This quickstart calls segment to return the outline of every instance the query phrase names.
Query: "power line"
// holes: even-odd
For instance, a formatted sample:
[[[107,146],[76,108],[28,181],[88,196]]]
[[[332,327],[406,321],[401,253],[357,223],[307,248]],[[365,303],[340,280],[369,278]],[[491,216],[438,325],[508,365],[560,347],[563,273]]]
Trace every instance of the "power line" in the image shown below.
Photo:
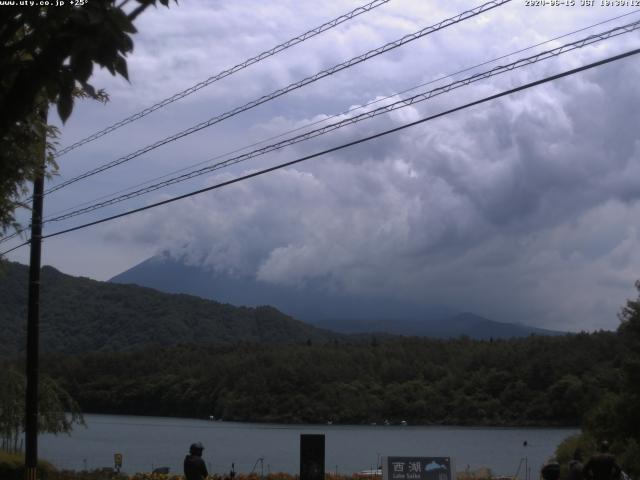
[[[22,247],[31,243],[31,240],[28,240],[12,248],[1,253],[0,254],[0,258],[4,257],[7,254]]]
[[[592,44],[636,30],[640,28],[640,20],[602,33],[592,35],[558,47],[525,58],[519,59],[511,63],[455,81],[443,86],[392,103],[293,137],[237,156],[216,164],[193,171],[108,200],[75,210],[65,214],[47,219],[45,223],[65,220],[83,214],[137,197],[150,192],[178,183],[269,153],[362,121],[425,101],[434,97],[485,79],[531,65]]]
[[[510,53],[477,64],[400,91],[371,101],[359,106],[355,106],[339,113],[328,116],[324,118],[255,142],[215,156],[211,158],[179,169],[114,192],[75,205],[58,211],[50,215],[45,221],[87,205],[91,205],[95,203],[151,183],[228,156],[259,145],[311,127],[350,113],[418,89],[423,87],[477,68],[535,48],[549,43],[630,15],[640,12],[640,10],[635,10],[573,31]],[[8,237],[0,239],[0,244],[24,231],[20,230]]]
[[[362,143],[393,133],[481,104],[521,91],[590,69],[629,57],[640,53],[640,48],[633,50],[557,74],[504,91],[425,118],[396,127],[391,129],[306,156],[227,181],[179,196],[98,220],[42,236],[43,239],[49,238],[89,227],[180,200],[212,190],[217,189],[277,170]],[[0,254],[0,257],[25,245],[29,244],[30,240]]]
[[[633,50],[557,74],[504,91],[427,117],[350,142],[287,162],[220,183],[169,199],[90,222],[43,236],[43,239],[54,237],[130,215],[183,199],[259,176],[299,163],[353,146],[403,130],[450,114],[518,92],[593,68],[598,67],[640,53],[640,48]]]
[[[170,179],[158,187],[152,185],[143,191],[139,190],[117,197],[113,196],[170,176],[241,151],[277,138],[284,136],[347,114],[394,97],[460,74],[514,55],[575,34],[640,12],[640,10],[635,10],[573,31],[536,44],[463,69],[390,95],[372,101],[328,117],[279,134],[254,143],[216,156],[212,158],[127,188],[77,205],[63,210],[44,219],[44,223],[63,220],[68,218],[132,198],[134,193],[144,194],[162,187],[195,177],[194,172],[175,178],[183,180]],[[542,52],[540,55],[548,54],[552,51],[566,50],[571,46],[582,42],[584,46],[612,37],[618,34],[627,33],[637,28],[638,22],[633,22],[568,44],[546,52]],[[224,167],[223,163],[235,160],[233,164],[246,160],[236,157],[207,168],[209,172]],[[29,225],[0,240],[0,244],[13,238],[27,230]],[[95,203],[100,200],[109,198],[114,197],[104,202]],[[516,63],[527,60],[522,59],[512,63]],[[81,207],[85,205],[89,205],[86,209]],[[203,171],[199,174],[204,174],[208,171]],[[594,40],[586,43],[589,39]],[[251,154],[258,152],[254,150]],[[499,74],[495,71],[494,75]],[[503,66],[498,68],[507,68]],[[259,155],[251,155],[254,157]]]
[[[327,69],[252,101],[168,137],[164,138],[122,157],[65,181],[46,190],[45,194],[51,193],[76,182],[129,161],[145,153],[223,121],[240,113],[255,107],[319,80],[394,49],[452,25],[456,24],[509,2],[512,0],[492,0],[484,4],[456,15],[412,34],[408,34],[401,38]]]
[[[13,233],[5,237],[0,238],[0,244],[5,242],[19,235],[30,228],[32,224],[28,224],[26,227],[19,229],[15,229],[17,230]]]
[[[206,79],[151,106],[140,111],[64,148],[55,154],[56,159],[81,146],[91,142],[116,130],[128,124],[138,120],[163,107],[181,99],[213,83],[229,76],[252,65],[294,46],[318,35],[358,16],[391,1],[389,0],[375,0],[349,12],[278,45],[251,58]]]

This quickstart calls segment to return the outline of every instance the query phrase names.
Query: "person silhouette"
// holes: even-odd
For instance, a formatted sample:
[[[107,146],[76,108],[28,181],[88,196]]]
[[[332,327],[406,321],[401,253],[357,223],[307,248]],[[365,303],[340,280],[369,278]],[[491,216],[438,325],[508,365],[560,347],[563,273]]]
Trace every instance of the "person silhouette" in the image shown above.
[[[199,442],[191,444],[189,454],[185,457],[184,464],[184,470],[185,480],[204,480],[208,476],[208,472],[204,460],[202,459],[203,445]]]
[[[605,440],[600,443],[599,451],[591,457],[585,465],[582,471],[583,475],[586,480],[617,480],[620,478],[622,470],[616,462],[615,458],[609,451],[609,443]]]
[[[568,473],[567,480],[583,480],[583,469],[584,469],[582,453],[579,448],[574,451],[573,459],[569,461],[568,466]]]
[[[560,465],[553,459],[547,463],[541,470],[541,475],[544,480],[559,480],[560,476]]]

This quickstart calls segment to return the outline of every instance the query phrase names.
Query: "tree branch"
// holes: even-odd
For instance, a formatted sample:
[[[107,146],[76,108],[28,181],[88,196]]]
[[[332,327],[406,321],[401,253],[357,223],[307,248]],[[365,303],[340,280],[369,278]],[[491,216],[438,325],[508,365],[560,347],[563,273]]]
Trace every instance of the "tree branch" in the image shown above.
[[[134,21],[143,11],[147,9],[147,8],[150,4],[148,3],[146,4],[142,4],[140,5],[136,8],[129,14],[126,16],[132,21]]]

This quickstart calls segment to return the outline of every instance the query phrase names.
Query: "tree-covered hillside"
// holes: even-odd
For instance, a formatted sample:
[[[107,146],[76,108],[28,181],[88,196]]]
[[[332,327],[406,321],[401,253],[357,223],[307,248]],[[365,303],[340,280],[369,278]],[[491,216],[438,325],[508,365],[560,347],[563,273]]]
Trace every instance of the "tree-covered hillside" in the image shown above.
[[[618,364],[625,347],[616,333],[601,333],[493,341],[408,339],[361,345],[305,345],[273,347],[248,345],[220,348],[185,346],[121,353],[83,355],[79,357],[50,357],[46,362],[48,373],[61,382],[88,412],[209,417],[246,421],[377,423],[406,421],[415,424],[579,425],[583,415],[607,392],[619,391],[620,385]]]
[[[612,379],[616,387],[608,389],[592,409],[584,415],[583,434],[568,439],[558,447],[557,457],[560,462],[568,462],[578,447],[586,456],[595,451],[599,442],[605,440],[610,443],[612,451],[625,471],[634,478],[640,476],[640,396],[640,280],[635,285],[638,292],[638,298],[628,301],[619,316],[622,323],[618,330],[619,337],[623,346],[617,349],[615,369],[612,373]]]
[[[270,307],[243,308],[186,295],[168,294],[132,285],[119,285],[66,275],[51,267],[44,267],[42,271],[40,341],[42,352],[78,353],[96,351],[122,351],[154,345],[192,344],[199,345],[227,345],[242,342],[280,344],[284,343],[327,342],[343,336],[302,323]],[[0,329],[3,333],[0,345],[0,355],[12,355],[25,349],[28,267],[17,263],[0,262]]]

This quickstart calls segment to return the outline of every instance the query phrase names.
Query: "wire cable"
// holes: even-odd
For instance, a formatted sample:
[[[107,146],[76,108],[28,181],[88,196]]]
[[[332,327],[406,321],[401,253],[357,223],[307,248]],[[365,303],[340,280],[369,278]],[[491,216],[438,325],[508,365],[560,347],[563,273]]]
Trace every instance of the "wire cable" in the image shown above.
[[[75,205],[58,211],[50,215],[45,220],[77,209],[81,207],[94,204],[98,202],[172,176],[242,151],[308,128],[368,107],[420,88],[480,67],[552,42],[639,12],[640,10],[635,10],[579,29],[504,55],[483,62],[420,84],[371,101],[359,106],[355,106],[346,110],[286,131],[215,156],[209,159],[195,163],[162,175],[93,199]],[[16,232],[12,236],[0,239],[0,243],[16,235]]]
[[[536,44],[463,69],[437,78],[418,85],[349,109],[327,117],[253,143],[218,155],[214,157],[132,186],[76,205],[59,211],[44,219],[44,223],[63,219],[62,216],[68,212],[80,214],[79,210],[85,206],[92,206],[105,199],[110,199],[108,204],[118,203],[114,196],[191,169],[261,144],[310,127],[370,106],[417,89],[480,67],[552,42],[631,15],[637,14],[640,10],[634,10],[573,31]],[[27,230],[31,227],[29,225],[0,240],[0,244],[5,242]],[[605,35],[614,31],[618,28],[630,27],[633,23],[596,35]],[[567,48],[567,45],[559,48]]]
[[[172,135],[164,138],[122,157],[79,175],[52,187],[44,191],[45,195],[56,191],[76,182],[107,170],[136,158],[143,154],[223,121],[240,113],[248,110],[317,81],[323,78],[334,74],[430,34],[478,15],[484,12],[510,2],[512,0],[492,0],[484,4],[451,17],[433,25],[389,43],[308,77],[236,108]]]
[[[27,226],[23,228],[17,229],[11,234],[5,237],[1,237],[0,240],[0,244],[5,242],[19,235],[25,231],[31,228],[31,224],[28,224]]]
[[[64,220],[134,198],[153,191],[178,183],[269,153],[362,121],[428,100],[434,97],[488,78],[531,65],[592,44],[640,29],[640,20],[632,23],[581,39],[532,56],[520,59],[503,66],[497,66],[492,69],[455,81],[443,86],[392,103],[293,137],[243,154],[213,165],[189,172],[129,193],[48,219],[44,223]]]
[[[7,254],[22,247],[31,243],[31,241],[30,239],[12,248],[1,253],[0,254],[0,258],[4,257]]]
[[[477,105],[478,105],[549,82],[635,55],[640,54],[640,48],[630,51],[579,67],[513,88],[430,116],[350,142],[287,162],[283,163],[230,180],[169,199],[90,222],[42,236],[42,239],[50,238],[86,228],[154,208],[163,205],[175,202],[183,199],[259,176],[299,163],[356,145],[400,131]],[[0,257],[25,245],[29,244],[30,240],[0,254]]]
[[[389,2],[391,0],[375,0],[349,12],[278,45],[230,68],[224,70],[194,85],[159,102],[84,138],[62,149],[55,154],[56,159],[81,146],[91,142],[124,126],[140,119],[165,106],[182,99],[203,88],[261,61],[318,35],[358,16]]]
[[[478,105],[546,83],[635,55],[640,54],[640,47],[615,56],[611,57],[534,81],[442,112],[387,130],[309,155],[248,174],[182,195],[90,222],[42,236],[43,239],[54,237],[127,216],[197,195],[206,192],[217,189],[262,175],[312,159],[388,135],[477,105]]]

